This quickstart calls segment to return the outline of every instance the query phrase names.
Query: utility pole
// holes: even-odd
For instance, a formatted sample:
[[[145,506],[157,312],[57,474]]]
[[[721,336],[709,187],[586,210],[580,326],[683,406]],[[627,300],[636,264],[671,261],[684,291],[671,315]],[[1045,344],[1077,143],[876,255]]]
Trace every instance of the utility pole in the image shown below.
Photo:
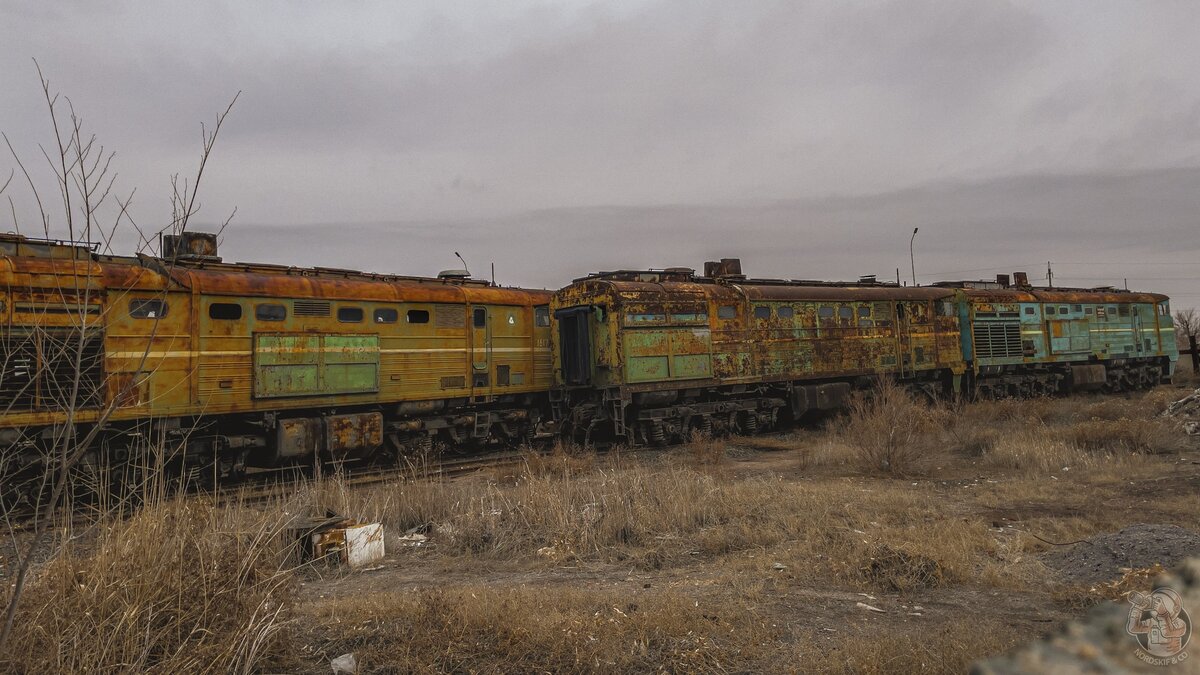
[[[917,283],[915,271],[914,242],[919,228],[915,226],[910,241],[910,262],[912,270],[913,287],[917,286]]]
[[[1047,265],[1047,280],[1049,288],[1053,288],[1053,275],[1051,267],[1051,264],[1048,260]]]

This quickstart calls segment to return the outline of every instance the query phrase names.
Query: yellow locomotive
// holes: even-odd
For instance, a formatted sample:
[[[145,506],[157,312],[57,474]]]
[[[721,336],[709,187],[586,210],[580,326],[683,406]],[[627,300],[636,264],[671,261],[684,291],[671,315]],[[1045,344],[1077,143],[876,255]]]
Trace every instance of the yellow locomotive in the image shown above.
[[[275,466],[319,458],[360,459],[428,448],[436,438],[464,446],[528,439],[546,422],[546,395],[552,383],[548,291],[498,287],[451,270],[434,278],[376,275],[348,270],[221,262],[214,234],[186,233],[162,238],[162,257],[103,255],[92,245],[6,235],[0,238],[0,398],[6,406],[0,420],[0,441],[9,467],[38,468],[59,448],[87,446],[87,461],[107,466],[136,461],[136,448],[158,445],[181,465],[222,478],[238,476],[249,466]]]

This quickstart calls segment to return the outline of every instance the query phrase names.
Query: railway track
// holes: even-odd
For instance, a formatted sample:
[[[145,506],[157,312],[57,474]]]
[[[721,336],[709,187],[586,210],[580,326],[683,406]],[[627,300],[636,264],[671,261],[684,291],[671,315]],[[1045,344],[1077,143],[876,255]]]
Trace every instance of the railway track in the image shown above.
[[[195,489],[193,494],[214,496],[219,506],[267,504],[283,498],[290,492],[295,492],[302,483],[340,475],[341,482],[348,487],[359,488],[400,480],[434,480],[447,479],[500,468],[519,467],[534,456],[543,456],[550,453],[550,449],[528,449],[521,451],[507,451],[460,457],[450,457],[426,463],[389,467],[352,468],[341,473],[307,473],[293,467],[286,470],[269,470],[251,474],[246,482],[233,485]],[[60,528],[68,524],[74,528],[92,524],[115,509],[94,504],[83,504],[72,510],[69,517],[60,513],[49,529]],[[33,513],[9,513],[9,529],[14,533],[32,532],[38,524]]]

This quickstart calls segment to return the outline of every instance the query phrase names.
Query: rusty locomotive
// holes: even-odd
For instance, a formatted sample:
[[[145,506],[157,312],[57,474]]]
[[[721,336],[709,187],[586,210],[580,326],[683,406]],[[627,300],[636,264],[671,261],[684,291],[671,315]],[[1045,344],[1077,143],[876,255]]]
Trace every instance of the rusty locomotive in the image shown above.
[[[274,467],[321,458],[339,460],[374,459],[429,449],[436,439],[471,448],[490,441],[523,442],[541,434],[551,383],[549,292],[497,287],[452,270],[434,278],[375,275],[346,270],[221,262],[213,235],[187,233],[163,238],[163,257],[100,255],[91,246],[10,235],[0,238],[0,306],[3,312],[0,442],[8,468],[39,468],[57,448],[86,446],[80,465],[100,469],[140,464],[149,448],[165,449],[170,464],[196,474],[236,480],[250,467]]]
[[[213,234],[187,233],[163,237],[160,257],[101,255],[93,245],[0,235],[0,448],[7,471],[37,472],[63,448],[78,448],[80,468],[102,471],[145,465],[147,451],[181,470],[216,480],[237,480],[251,467],[266,468],[328,460],[386,461],[441,445],[472,449],[572,434],[577,439],[660,445],[695,431],[753,433],[844,405],[851,393],[886,375],[931,395],[1027,396],[1099,388],[1117,390],[1149,386],[1170,377],[1177,355],[1166,296],[1115,290],[1032,288],[1024,278],[906,287],[867,279],[851,283],[747,279],[735,259],[707,264],[703,275],[683,268],[603,273],[578,279],[557,292],[501,287],[452,271],[428,278],[221,261]]]
[[[924,287],[907,287],[866,278],[854,283],[749,279],[742,275],[738,259],[707,263],[702,276],[687,268],[601,273],[582,278],[557,292],[551,302],[558,386],[551,392],[556,416],[576,438],[610,437],[657,445],[685,438],[693,430],[752,433],[843,406],[855,389],[869,388],[881,374],[931,396],[1035,396],[1096,389],[1115,391],[1146,387],[1169,379],[1178,357],[1167,296],[1107,289],[1034,288],[1023,274],[999,275],[994,282],[946,282]]]

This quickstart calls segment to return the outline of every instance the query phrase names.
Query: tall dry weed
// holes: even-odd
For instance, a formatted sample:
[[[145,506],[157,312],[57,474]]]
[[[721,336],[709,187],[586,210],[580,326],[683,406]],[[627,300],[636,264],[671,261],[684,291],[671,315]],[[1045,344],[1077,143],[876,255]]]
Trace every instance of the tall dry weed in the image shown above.
[[[940,434],[949,422],[948,412],[919,399],[907,390],[888,379],[882,378],[870,392],[855,397],[850,404],[847,417],[839,430],[840,439],[853,450],[859,467],[865,471],[901,475],[916,473],[926,470],[941,452]]]
[[[291,575],[280,567],[282,521],[241,509],[222,509],[195,499],[179,499],[146,506],[127,520],[106,520],[91,537],[65,543],[60,551],[36,571],[19,606],[13,638],[21,647],[0,655],[0,664],[9,672],[42,673],[63,672],[250,673],[283,663],[288,613],[292,599]]]

